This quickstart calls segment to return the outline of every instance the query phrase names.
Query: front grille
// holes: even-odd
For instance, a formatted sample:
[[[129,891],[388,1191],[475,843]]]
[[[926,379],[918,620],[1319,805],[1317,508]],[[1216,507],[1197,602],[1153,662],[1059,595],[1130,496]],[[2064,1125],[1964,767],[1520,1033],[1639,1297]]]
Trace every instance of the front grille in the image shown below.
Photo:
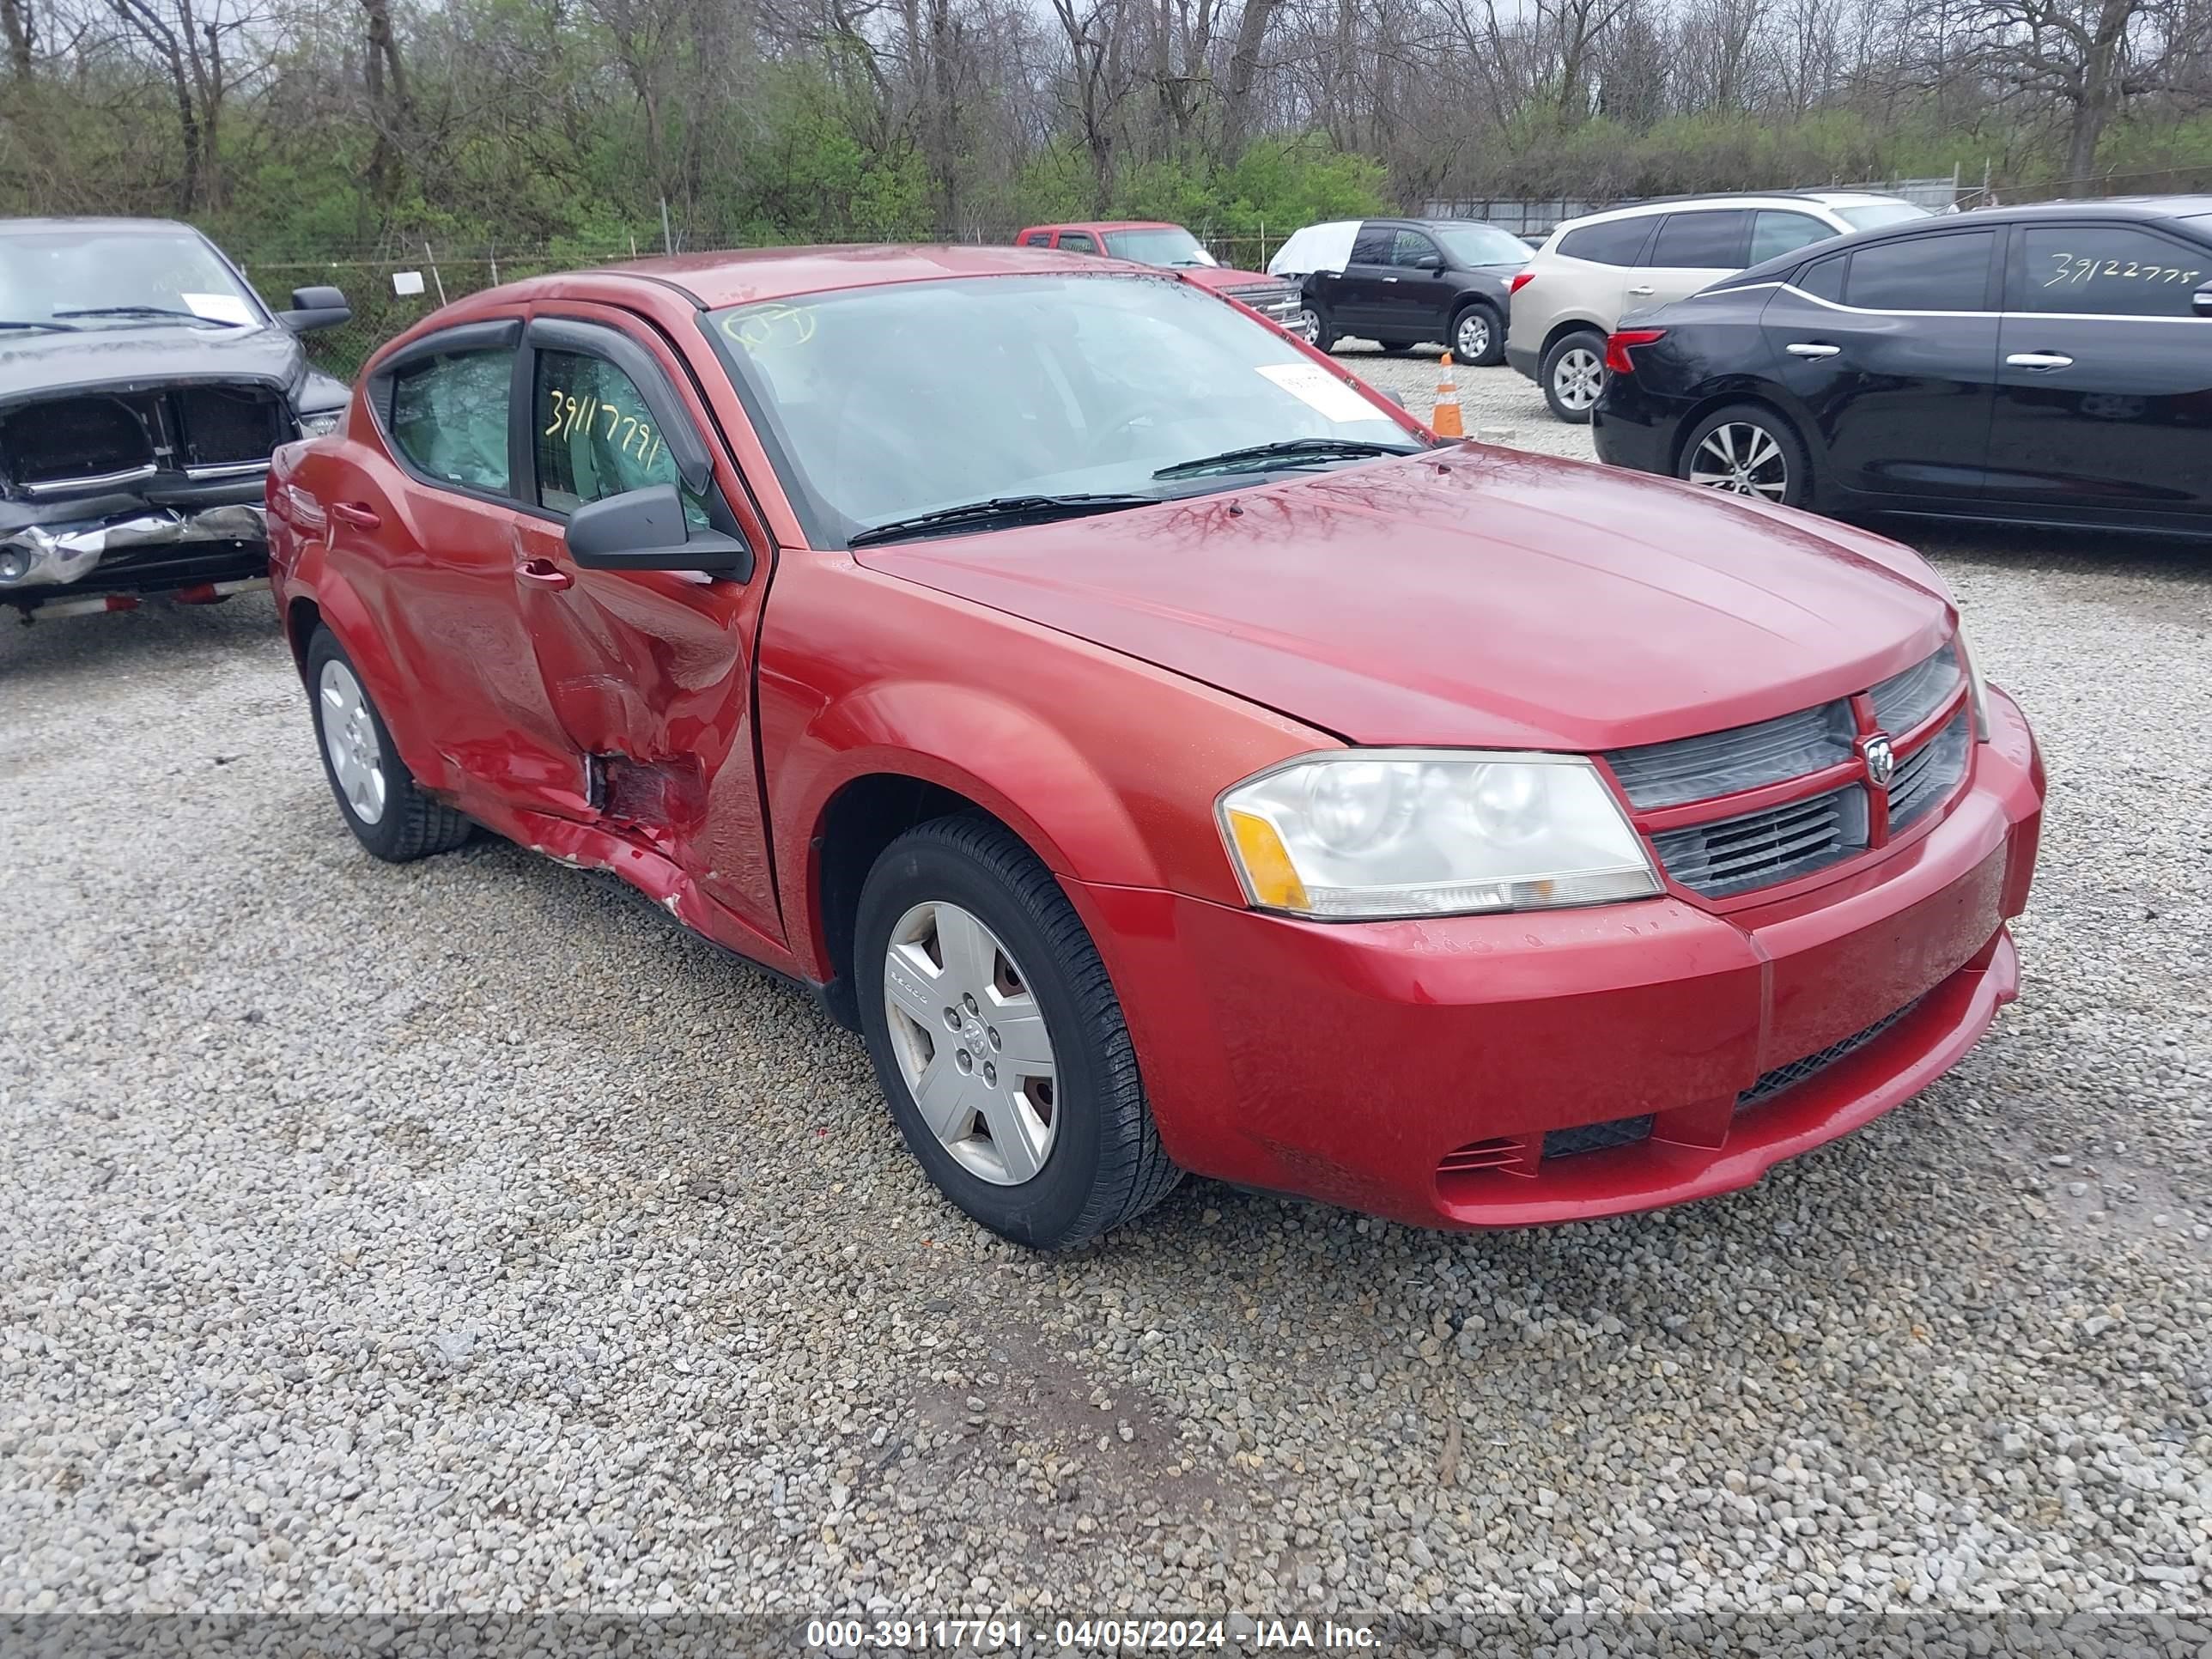
[[[1850,760],[1854,753],[1854,728],[1848,702],[1840,701],[1762,722],[1643,747],[1610,751],[1605,756],[1632,805],[1646,810],[1720,796],[1784,781]]]
[[[1652,837],[1654,848],[1670,876],[1692,890],[1717,897],[1796,878],[1849,857],[1868,846],[1867,798],[1863,787],[1854,785],[1771,809],[1659,833]]]
[[[1296,315],[1300,305],[1299,289],[1282,284],[1267,284],[1224,291],[1231,297],[1259,312],[1272,321],[1285,323]]]
[[[264,388],[217,385],[181,387],[171,394],[178,417],[178,464],[195,468],[266,461],[278,444],[289,436],[289,414],[276,396]]]
[[[48,399],[9,410],[0,420],[0,465],[10,482],[36,494],[57,495],[137,484],[161,472],[181,472],[203,479],[246,473],[266,463],[276,447],[295,434],[289,409],[279,393],[260,385],[216,383],[125,393],[82,393]]]
[[[1964,675],[1953,642],[1912,667],[1875,685],[1870,693],[1879,726],[1892,735],[1907,735],[1932,716],[1958,691]]]
[[[1655,1123],[1655,1115],[1646,1114],[1640,1116],[1548,1131],[1544,1137],[1542,1156],[1547,1159],[1566,1157],[1633,1144],[1649,1139]]]
[[[1914,822],[1946,799],[1964,775],[1972,744],[1967,709],[1964,705],[1936,736],[1899,762],[1889,788],[1890,823],[1893,832]]]
[[[1735,1109],[1739,1113],[1763,1103],[1812,1077],[1874,1041],[1918,1006],[1919,998],[1870,1024],[1869,1026],[1812,1054],[1788,1063],[1764,1073],[1737,1097]]]
[[[0,452],[13,483],[27,485],[58,483],[74,478],[96,478],[150,465],[155,457],[148,399],[106,395],[87,395],[52,399],[12,410],[0,423]]]

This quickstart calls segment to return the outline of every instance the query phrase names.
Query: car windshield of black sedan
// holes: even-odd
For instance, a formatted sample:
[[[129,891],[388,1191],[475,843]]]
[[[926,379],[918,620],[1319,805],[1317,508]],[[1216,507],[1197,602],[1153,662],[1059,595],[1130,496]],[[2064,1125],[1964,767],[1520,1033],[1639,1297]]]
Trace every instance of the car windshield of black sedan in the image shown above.
[[[1273,327],[1177,279],[1103,274],[976,277],[892,284],[731,308],[708,317],[814,539],[834,546],[864,531],[980,501],[1078,495],[1160,498],[1248,481],[1251,474],[1346,465],[1381,449],[1417,448],[1419,438]],[[1234,452],[1329,440],[1164,479],[1156,475]]]
[[[187,232],[76,229],[0,234],[0,320],[62,329],[106,329],[172,325],[210,329],[259,326],[265,320],[258,303],[209,244]]]

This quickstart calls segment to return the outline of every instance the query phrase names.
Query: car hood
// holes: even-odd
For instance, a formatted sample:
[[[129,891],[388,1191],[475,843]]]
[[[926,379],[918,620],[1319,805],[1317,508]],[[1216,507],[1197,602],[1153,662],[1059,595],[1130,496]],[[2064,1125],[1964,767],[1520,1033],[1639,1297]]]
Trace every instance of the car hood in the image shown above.
[[[985,605],[1218,687],[1358,743],[1478,745],[1586,751],[1680,737],[1767,718],[1863,690],[1935,650],[1955,623],[1942,584],[1910,549],[1841,526],[1649,476],[1469,444],[1284,483],[1053,525],[866,549],[854,555],[867,567]]]
[[[198,379],[258,380],[289,388],[299,380],[304,359],[297,337],[282,327],[203,328],[186,324],[148,325],[93,324],[71,333],[0,332],[0,402],[89,386],[118,387]]]
[[[1216,266],[1206,267],[1176,267],[1177,274],[1184,276],[1198,285],[1215,292],[1230,292],[1255,287],[1275,289],[1295,285],[1285,283],[1284,279],[1261,273]]]

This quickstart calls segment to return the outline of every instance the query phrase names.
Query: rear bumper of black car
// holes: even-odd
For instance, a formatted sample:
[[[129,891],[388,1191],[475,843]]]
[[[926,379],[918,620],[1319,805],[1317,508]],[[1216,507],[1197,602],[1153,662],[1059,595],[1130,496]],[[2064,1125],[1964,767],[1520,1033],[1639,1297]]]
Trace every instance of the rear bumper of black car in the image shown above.
[[[1636,385],[1633,376],[1608,377],[1589,425],[1598,459],[1609,465],[1671,476],[1682,416],[1687,407],[1680,400],[1656,397]]]

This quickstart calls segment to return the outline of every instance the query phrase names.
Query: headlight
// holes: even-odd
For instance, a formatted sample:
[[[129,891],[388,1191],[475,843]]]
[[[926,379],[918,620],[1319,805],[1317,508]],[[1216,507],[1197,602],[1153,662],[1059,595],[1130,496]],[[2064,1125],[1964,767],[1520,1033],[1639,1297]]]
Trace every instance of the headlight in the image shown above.
[[[336,429],[344,414],[343,408],[322,411],[303,412],[298,415],[297,421],[302,438],[317,438],[329,434]]]
[[[1956,636],[1956,644],[1968,678],[1976,739],[1985,742],[1991,739],[1991,728],[1986,684],[1961,624]]]
[[[1322,919],[1400,918],[1582,905],[1654,896],[1662,890],[1641,842],[1590,761],[1579,757],[1452,750],[1353,750],[1304,757],[1264,772],[1224,792],[1216,807],[1221,831],[1249,902],[1258,908]]]

